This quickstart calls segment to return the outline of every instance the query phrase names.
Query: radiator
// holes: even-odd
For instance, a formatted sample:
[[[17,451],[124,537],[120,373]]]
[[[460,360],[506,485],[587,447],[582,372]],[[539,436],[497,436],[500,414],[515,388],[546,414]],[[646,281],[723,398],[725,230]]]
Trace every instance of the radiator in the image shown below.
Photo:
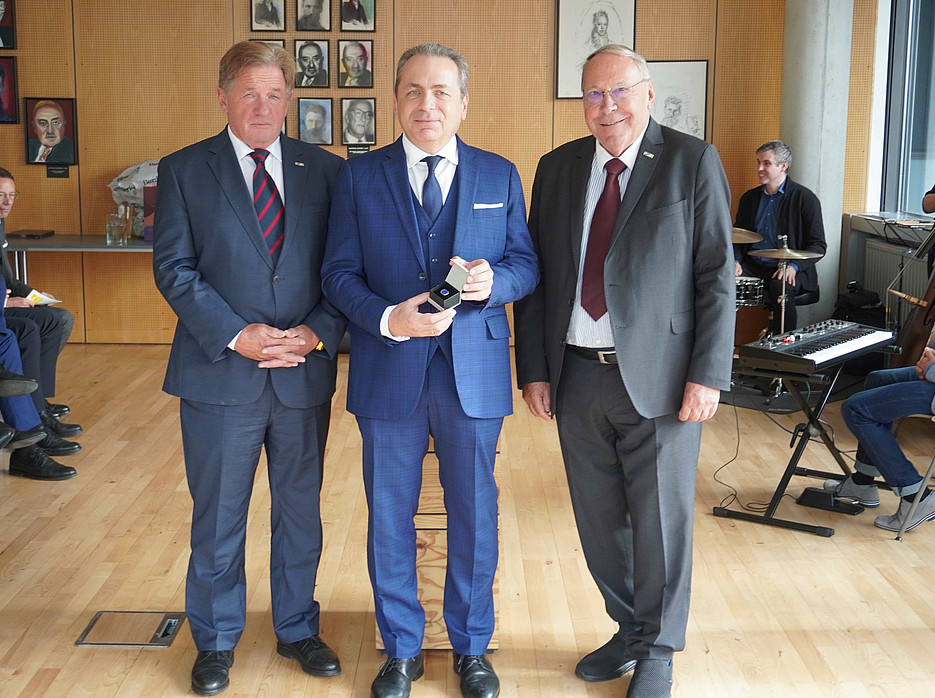
[[[913,248],[870,239],[866,242],[864,268],[864,287],[878,293],[882,301],[891,311],[890,321],[896,321],[900,327],[912,306],[888,293],[887,289],[900,273],[901,268],[906,267],[900,279],[893,284],[894,289],[921,299],[927,290],[928,279],[927,266],[924,258],[912,259]]]

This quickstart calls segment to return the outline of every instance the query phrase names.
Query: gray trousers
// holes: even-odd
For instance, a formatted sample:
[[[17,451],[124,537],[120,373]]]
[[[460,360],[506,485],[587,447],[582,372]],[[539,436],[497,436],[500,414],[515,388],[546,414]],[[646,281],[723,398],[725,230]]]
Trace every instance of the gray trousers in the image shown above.
[[[679,422],[676,413],[649,420],[636,413],[616,365],[606,365],[566,350],[560,385],[557,391],[555,413],[577,527],[588,567],[604,598],[607,612],[617,623],[634,658],[669,658],[684,647],[690,597],[692,557],[693,508],[701,423]]]

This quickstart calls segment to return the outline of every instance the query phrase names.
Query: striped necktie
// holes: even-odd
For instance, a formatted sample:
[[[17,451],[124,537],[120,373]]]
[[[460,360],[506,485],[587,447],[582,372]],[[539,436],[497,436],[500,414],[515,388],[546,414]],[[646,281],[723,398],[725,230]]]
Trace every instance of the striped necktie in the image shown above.
[[[257,164],[253,177],[253,201],[262,232],[267,243],[274,264],[277,262],[282,245],[284,233],[284,209],[282,201],[274,181],[265,168],[265,162],[270,153],[263,148],[252,151],[251,156]]]

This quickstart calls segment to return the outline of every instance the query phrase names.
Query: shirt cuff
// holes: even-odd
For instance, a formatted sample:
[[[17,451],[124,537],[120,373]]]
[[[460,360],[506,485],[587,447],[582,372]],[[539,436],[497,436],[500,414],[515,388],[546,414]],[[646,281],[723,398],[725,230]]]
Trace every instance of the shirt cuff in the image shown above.
[[[227,347],[233,351],[235,348],[236,343],[242,333],[243,329],[241,331],[237,333],[233,339],[228,343]]]
[[[380,331],[382,336],[400,342],[409,340],[411,338],[407,336],[396,336],[391,334],[389,328],[389,315],[397,305],[387,306],[382,315],[380,323]]]

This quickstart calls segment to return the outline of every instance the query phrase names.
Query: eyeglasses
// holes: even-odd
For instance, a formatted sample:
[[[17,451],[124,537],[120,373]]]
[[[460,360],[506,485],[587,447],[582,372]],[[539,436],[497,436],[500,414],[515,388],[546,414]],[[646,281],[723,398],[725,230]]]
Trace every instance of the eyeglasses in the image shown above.
[[[647,80],[645,78],[630,86],[620,87],[602,91],[596,90],[590,90],[584,93],[583,98],[586,105],[591,106],[598,106],[603,103],[605,94],[609,94],[614,103],[620,103],[632,96],[634,88]]]
[[[350,108],[349,113],[354,117],[366,120],[371,120],[374,116],[373,112],[369,112],[365,111],[355,108]]]
[[[19,197],[19,193],[17,192],[8,193],[4,192],[0,192],[0,202],[6,203],[15,201]]]

